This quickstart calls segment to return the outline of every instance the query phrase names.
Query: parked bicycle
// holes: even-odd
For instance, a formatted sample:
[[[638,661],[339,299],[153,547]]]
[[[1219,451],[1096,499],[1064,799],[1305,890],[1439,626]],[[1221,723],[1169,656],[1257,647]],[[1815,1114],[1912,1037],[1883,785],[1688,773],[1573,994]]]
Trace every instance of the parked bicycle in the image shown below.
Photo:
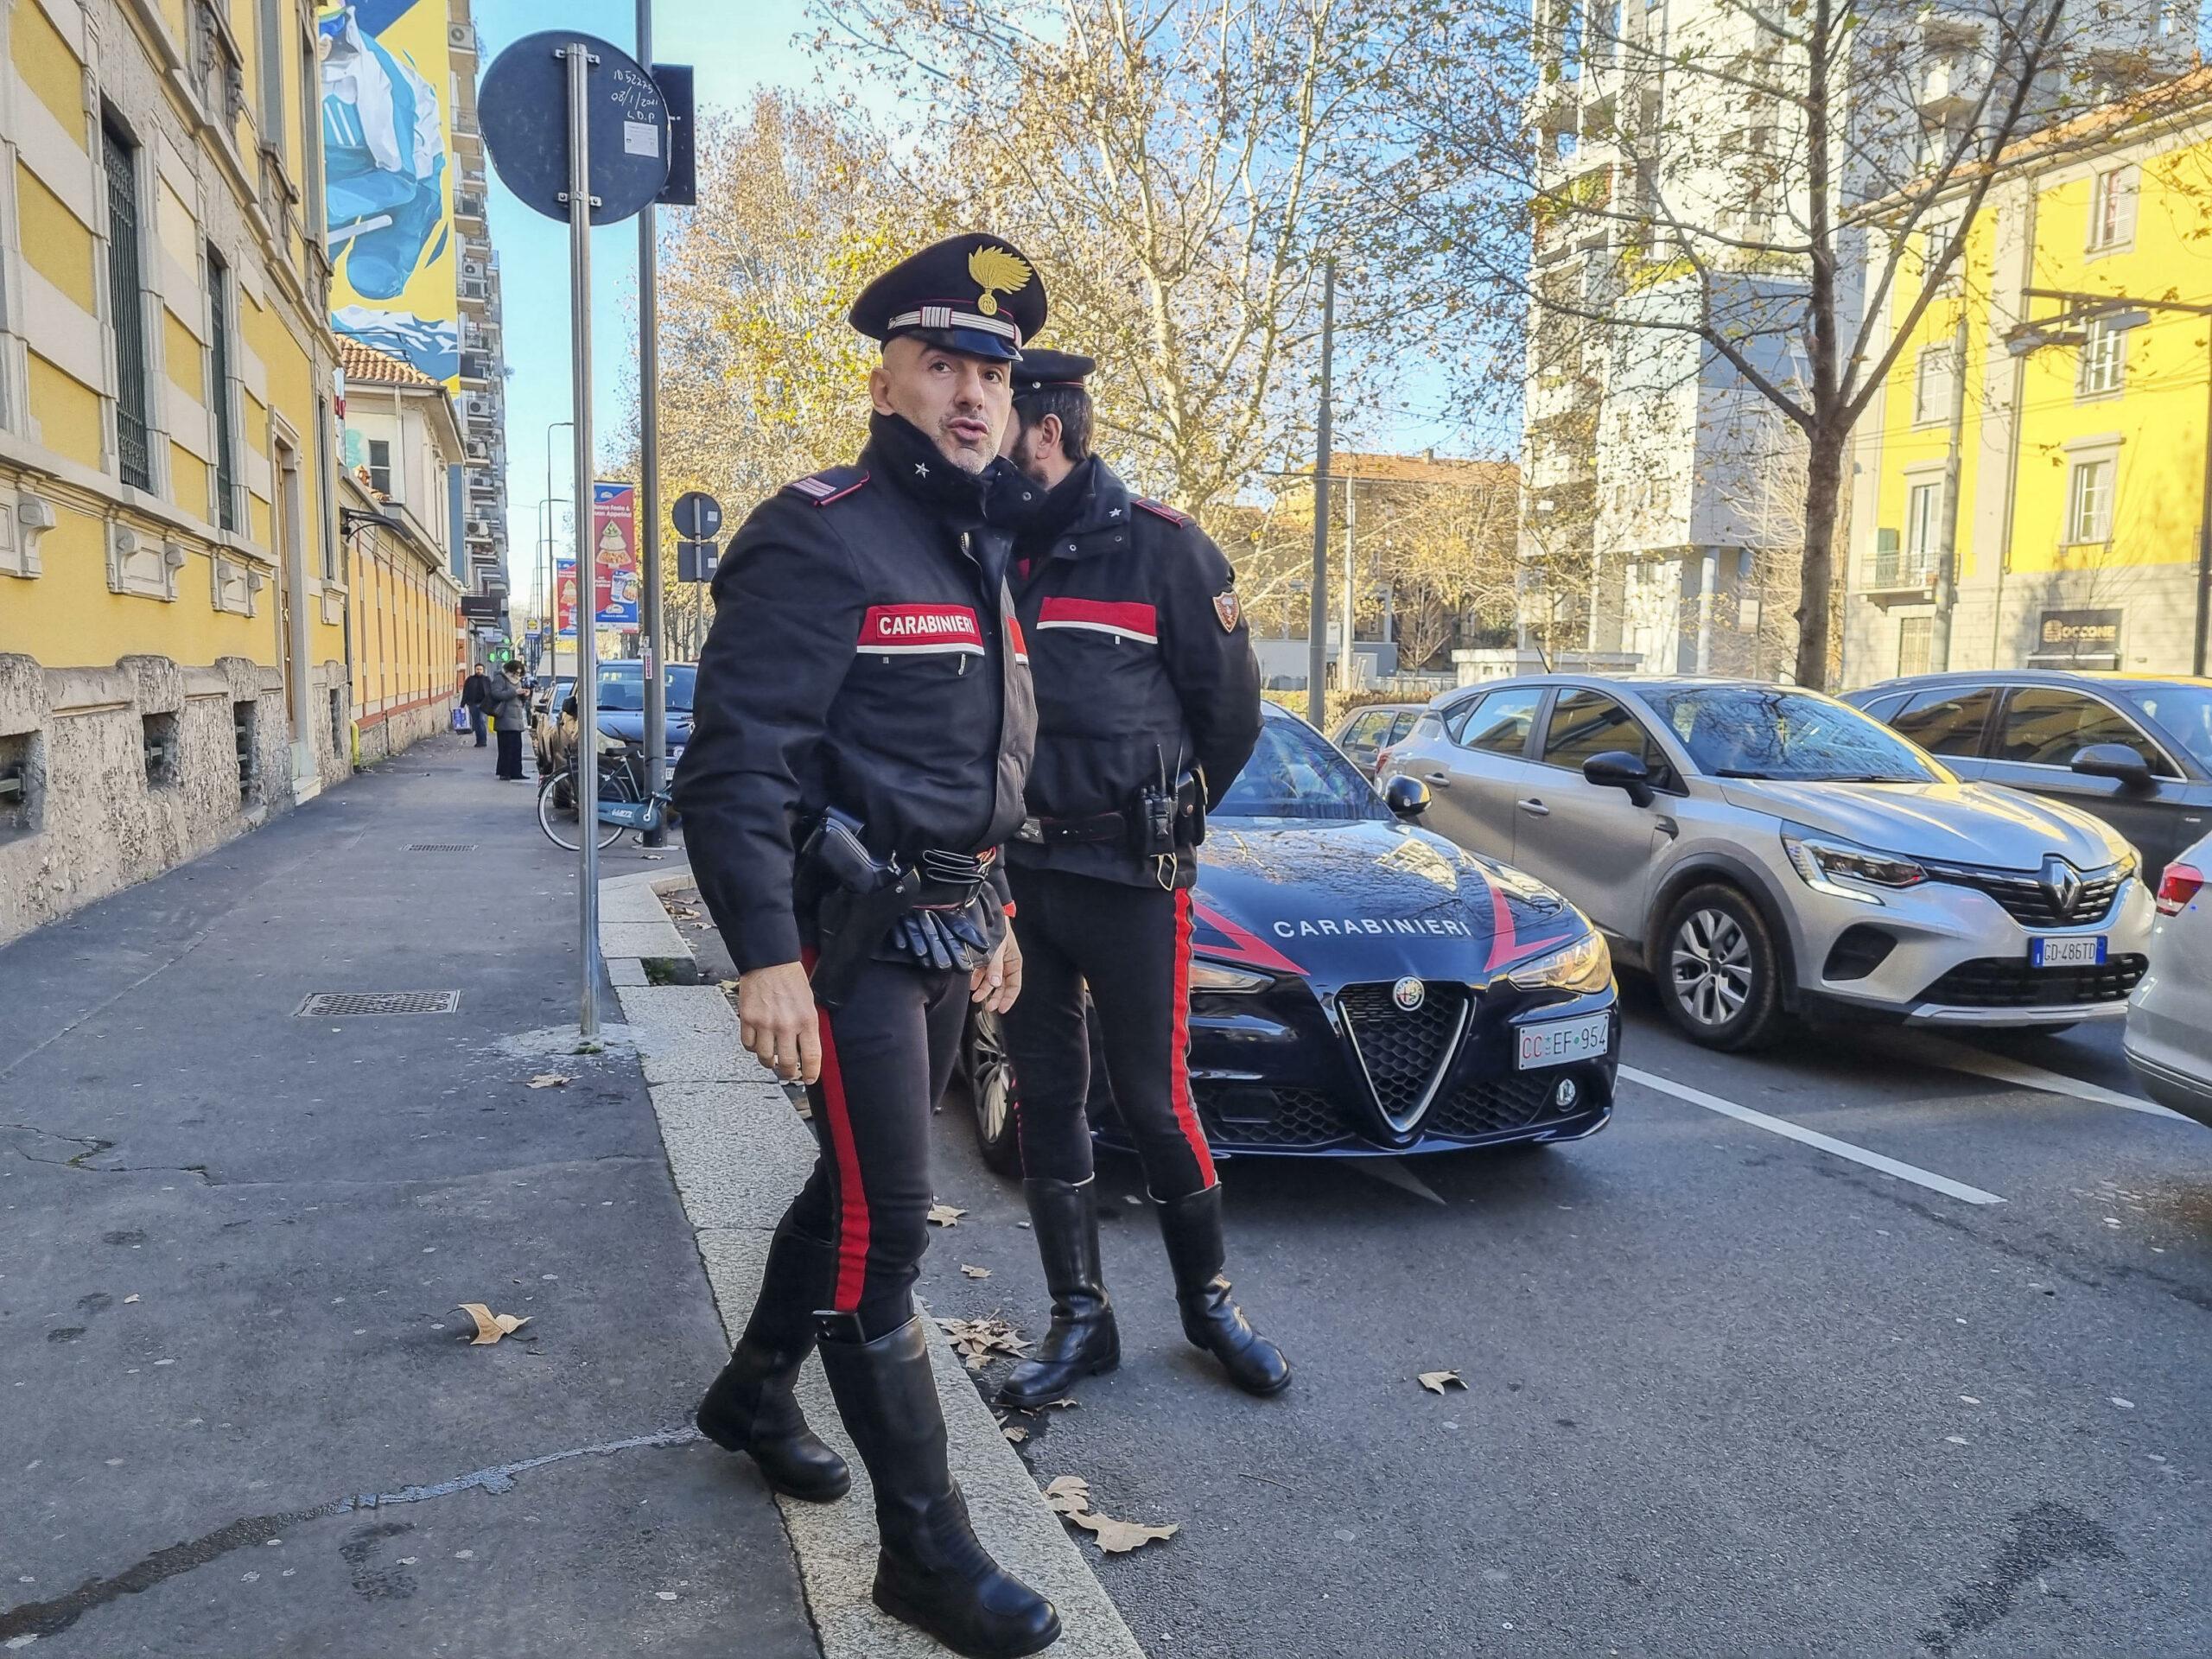
[[[642,749],[626,745],[619,753],[602,753],[599,767],[597,847],[603,851],[626,833],[644,834],[675,821],[668,792],[649,790]],[[572,758],[571,764],[544,777],[537,799],[539,823],[550,840],[565,850],[578,851],[581,842],[577,776]]]

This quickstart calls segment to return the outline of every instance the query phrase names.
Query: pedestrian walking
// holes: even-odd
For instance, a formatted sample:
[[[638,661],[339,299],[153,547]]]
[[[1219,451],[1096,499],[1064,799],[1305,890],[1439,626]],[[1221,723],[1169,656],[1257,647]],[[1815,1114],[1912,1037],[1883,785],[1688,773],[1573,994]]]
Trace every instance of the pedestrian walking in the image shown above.
[[[933,1195],[927,1156],[932,1105],[947,1084],[971,1000],[1002,1013],[1021,985],[997,851],[1019,822],[1035,721],[1021,635],[1004,575],[1012,537],[987,521],[986,493],[1022,481],[998,460],[1017,352],[1046,317],[1044,284],[1020,253],[995,238],[965,234],[925,249],[874,281],[851,306],[849,322],[883,346],[869,383],[874,412],[859,461],[797,480],[753,509],[715,576],[715,618],[697,669],[693,729],[673,785],[702,893],[736,962],[743,1041],[782,1078],[808,1085],[821,1156],[773,1236],[759,1297],[741,1340],[697,1411],[702,1433],[753,1458],[772,1486],[798,1498],[830,1502],[849,1489],[847,1466],[810,1431],[793,1398],[793,1379],[817,1338],[838,1410],[873,1479],[880,1548],[873,1594],[879,1607],[975,1659],[1013,1659],[1048,1647],[1061,1628],[1052,1604],[999,1567],[977,1542],[950,1466],[925,1333],[912,1299]]]
[[[1014,583],[1020,620],[1030,643],[1039,716],[1037,751],[1027,785],[1027,818],[1007,852],[1016,936],[1025,957],[1025,994],[1005,1017],[1027,1201],[1054,1306],[1048,1334],[1001,1388],[1001,1400],[1026,1408],[1062,1396],[1077,1380],[1118,1364],[1119,1337],[1102,1275],[1090,1127],[1086,984],[1117,1109],[1138,1150],[1171,1263],[1185,1334],[1249,1393],[1274,1395],[1291,1379],[1284,1357],[1241,1314],[1226,1277],[1221,1191],[1189,1088],[1187,1014],[1195,858],[1205,817],[1249,760],[1262,725],[1257,669],[1229,563],[1190,517],[1133,494],[1092,448],[1091,359],[1033,350],[1019,365],[1008,456],[1036,489],[996,498],[1018,524]]]
[[[486,747],[487,723],[486,706],[491,684],[481,663],[477,663],[465,680],[461,693],[461,705],[468,716],[477,747]]]
[[[496,751],[495,777],[501,780],[521,780],[524,775],[522,768],[522,740],[527,723],[527,708],[520,683],[520,664],[512,659],[504,664],[500,672],[490,677],[486,709],[496,731]]]

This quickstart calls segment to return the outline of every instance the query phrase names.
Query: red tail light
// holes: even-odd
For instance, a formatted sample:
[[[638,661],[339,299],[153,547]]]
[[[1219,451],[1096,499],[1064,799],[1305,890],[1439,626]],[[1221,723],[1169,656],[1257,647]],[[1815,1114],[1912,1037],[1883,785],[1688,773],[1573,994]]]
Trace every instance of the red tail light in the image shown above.
[[[2206,882],[2204,874],[2193,866],[2177,861],[2168,866],[2164,874],[2156,898],[2157,907],[2161,915],[2177,916],[2196,899]]]

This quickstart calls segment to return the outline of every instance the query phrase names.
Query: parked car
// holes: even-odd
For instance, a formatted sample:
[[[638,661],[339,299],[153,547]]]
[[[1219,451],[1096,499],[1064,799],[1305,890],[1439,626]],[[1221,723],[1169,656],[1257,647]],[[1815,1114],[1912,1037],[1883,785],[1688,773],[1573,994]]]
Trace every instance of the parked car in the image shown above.
[[[644,689],[642,661],[619,658],[597,664],[597,722],[601,735],[639,747],[643,743]],[[671,663],[665,666],[665,752],[671,772],[689,740],[696,669],[695,664]],[[556,690],[558,712],[548,728],[545,741],[538,747],[541,773],[566,769],[575,747],[578,718],[571,682],[563,680]]]
[[[1369,779],[1376,777],[1381,755],[1408,734],[1425,705],[1417,703],[1370,704],[1351,712],[1338,725],[1331,741]]]
[[[555,746],[561,710],[572,694],[574,679],[563,677],[557,679],[542,678],[532,692],[530,705],[531,735],[537,772],[542,778],[556,770]]]
[[[2153,1099],[2204,1124],[2212,1125],[2212,892],[2206,889],[2212,874],[2212,837],[2208,836],[2165,868],[2157,894],[2157,945],[2152,966],[2131,1000],[2123,1043],[2125,1055],[2139,1082]]]
[[[1384,798],[1302,720],[1270,706],[1254,757],[1212,815],[1198,857],[1190,982],[1190,1076],[1195,1110],[1217,1155],[1397,1154],[1583,1138],[1603,1127],[1611,1116],[1621,1024],[1607,947],[1583,916],[1553,891],[1417,826],[1427,791],[1403,779]],[[985,1159],[1003,1173],[1018,1169],[1012,1109],[1014,1088],[995,1015],[972,1014],[957,1091],[972,1109]],[[1095,1133],[1108,1144],[1126,1146],[1103,1067],[1094,1063],[1090,1109]]]
[[[1770,1038],[1785,1013],[1850,1014],[1937,1025],[2062,1028],[2082,1020],[2120,1017],[2145,969],[2154,911],[2133,851],[2108,825],[2069,805],[1958,780],[1943,765],[1854,708],[1802,689],[1728,679],[1550,675],[1502,682],[1434,703],[1384,770],[1436,791],[1427,822],[1464,846],[1515,865],[1582,907],[1625,960],[1652,973],[1668,1014],[1694,1041],[1736,1049]]]
[[[2061,799],[2106,819],[2137,848],[2147,873],[2159,872],[2212,828],[2212,679],[2024,670],[1949,673],[1892,680],[1849,694],[1845,700],[1891,725],[1967,780],[2003,785]]]

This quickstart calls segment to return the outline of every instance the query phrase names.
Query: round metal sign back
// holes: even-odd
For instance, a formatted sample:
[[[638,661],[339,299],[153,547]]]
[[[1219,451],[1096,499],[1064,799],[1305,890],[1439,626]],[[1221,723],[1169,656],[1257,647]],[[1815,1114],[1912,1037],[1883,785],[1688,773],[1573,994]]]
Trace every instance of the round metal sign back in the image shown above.
[[[670,123],[665,101],[657,83],[627,53],[605,41],[568,29],[529,35],[501,53],[481,79],[477,111],[483,137],[501,181],[524,204],[550,218],[569,219],[568,51],[580,48],[588,54],[587,127],[589,188],[597,201],[589,213],[593,225],[617,222],[632,216],[657,197],[666,181],[670,158]]]
[[[671,512],[673,524],[683,539],[691,541],[709,541],[716,536],[723,521],[723,511],[717,499],[706,493],[696,490],[684,493],[674,504]]]

